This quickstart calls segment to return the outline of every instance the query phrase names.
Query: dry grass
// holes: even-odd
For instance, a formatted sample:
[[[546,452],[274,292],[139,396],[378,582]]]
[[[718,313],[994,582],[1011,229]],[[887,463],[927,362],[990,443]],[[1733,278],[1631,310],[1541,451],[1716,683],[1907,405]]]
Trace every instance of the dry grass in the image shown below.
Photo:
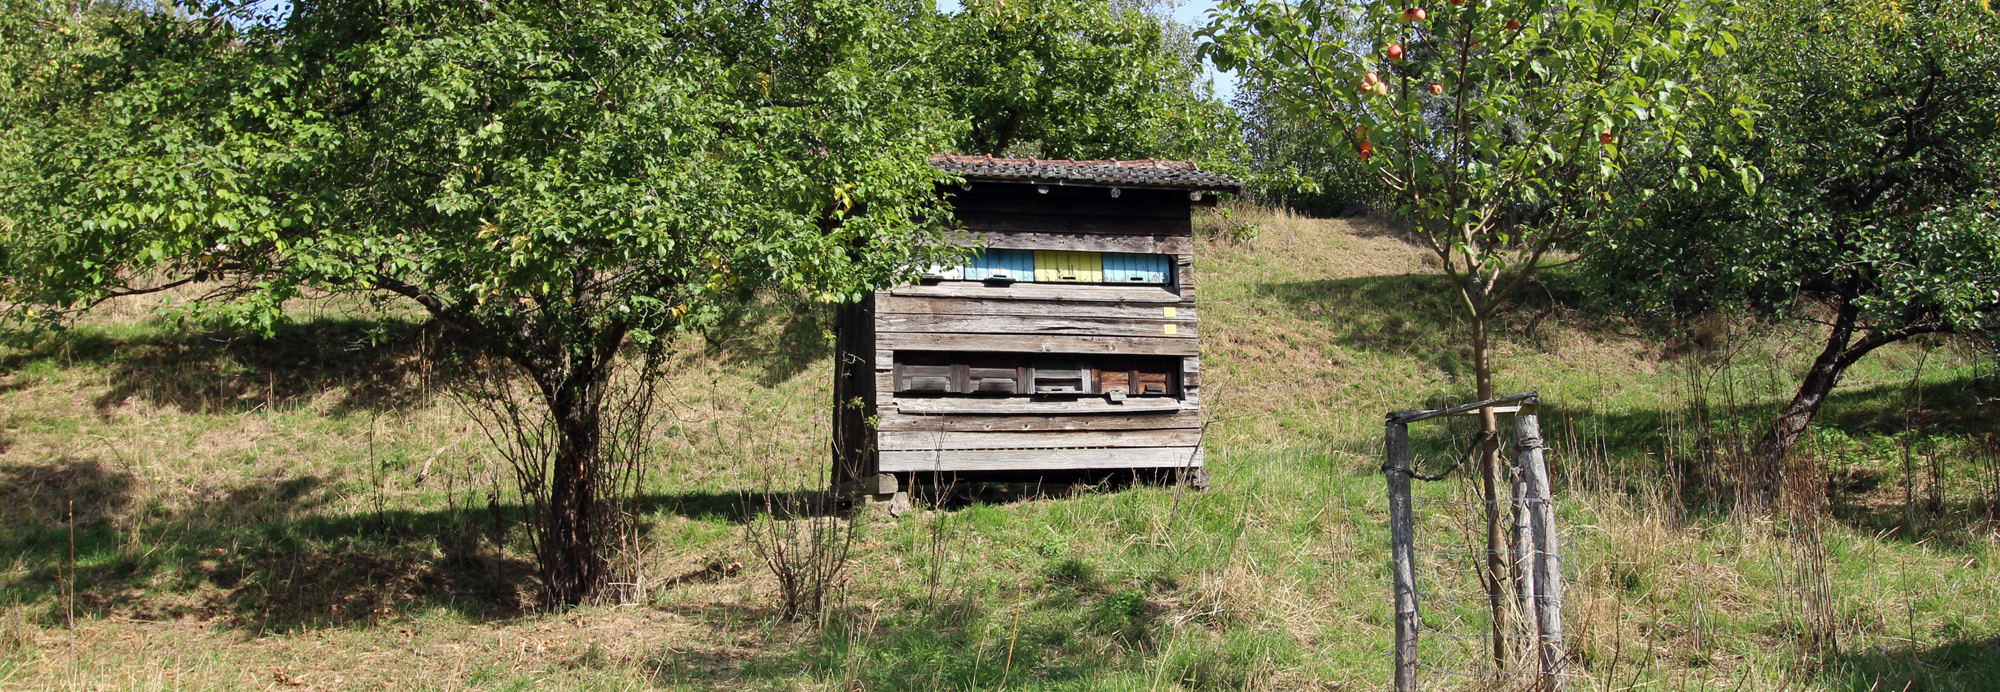
[[[776,605],[777,584],[742,541],[742,514],[760,488],[802,492],[823,483],[828,431],[826,345],[811,320],[748,323],[714,343],[690,341],[671,365],[640,543],[632,551],[639,578],[619,602],[554,614],[531,611],[518,514],[483,438],[440,392],[420,355],[426,336],[408,317],[326,300],[301,306],[308,319],[271,340],[175,328],[121,304],[63,339],[0,354],[0,689],[975,689],[1375,689],[1385,680],[1387,632],[1377,443],[1382,412],[1438,403],[1469,390],[1453,305],[1421,252],[1382,226],[1245,210],[1260,232],[1248,243],[1203,240],[1198,248],[1214,488],[1194,494],[1157,487],[1091,487],[1040,496],[993,496],[870,523],[857,539],[846,588],[818,623],[787,623]],[[1805,660],[1787,623],[1789,545],[1773,526],[1678,504],[1662,463],[1668,410],[1680,400],[1668,348],[1563,307],[1514,315],[1501,353],[1502,389],[1540,389],[1548,403],[1572,557],[1572,649],[1583,664],[1581,690],[1993,689],[2000,614],[2000,537],[1992,524],[1932,515],[1921,528],[1888,530],[1901,515],[1900,466],[1888,465],[1915,349],[1892,349],[1864,365],[1830,410],[1822,448],[1842,486],[1824,539],[1846,644],[1840,654]],[[1928,360],[1925,429],[1951,459],[1949,508],[1970,508],[1981,482],[1960,438],[1993,419],[1971,400],[1973,356],[1945,345]],[[1752,417],[1795,375],[1805,334],[1770,330],[1745,341],[1730,372]],[[60,606],[72,501],[77,524],[77,628],[65,631]],[[1418,441],[1422,454],[1439,455],[1462,430],[1435,428]]]

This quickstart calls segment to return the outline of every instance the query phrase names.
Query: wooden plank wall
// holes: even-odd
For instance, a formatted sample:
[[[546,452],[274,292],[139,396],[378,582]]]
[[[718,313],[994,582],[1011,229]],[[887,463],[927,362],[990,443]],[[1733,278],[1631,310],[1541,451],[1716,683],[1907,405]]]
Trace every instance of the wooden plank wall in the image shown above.
[[[835,323],[835,375],[833,385],[833,454],[835,462],[831,481],[836,486],[870,480],[878,472],[877,449],[874,430],[869,426],[869,417],[876,414],[879,401],[873,366],[875,337],[873,328],[875,298],[871,296],[856,304],[840,306]]]
[[[1114,199],[1105,188],[1055,188],[1045,195],[1023,184],[978,183],[953,198],[958,217],[975,241],[997,248],[1174,255],[1173,285],[988,284],[966,281],[949,281],[876,292],[872,302],[873,413],[879,413],[873,438],[880,449],[869,458],[881,472],[1200,467],[1199,354],[1189,199],[1185,191],[1124,190]],[[1174,356],[1182,358],[1181,401],[1131,397],[1122,404],[1091,396],[1072,402],[1050,402],[1027,397],[954,401],[932,397],[899,402],[893,383],[894,353],[900,350],[923,351]]]

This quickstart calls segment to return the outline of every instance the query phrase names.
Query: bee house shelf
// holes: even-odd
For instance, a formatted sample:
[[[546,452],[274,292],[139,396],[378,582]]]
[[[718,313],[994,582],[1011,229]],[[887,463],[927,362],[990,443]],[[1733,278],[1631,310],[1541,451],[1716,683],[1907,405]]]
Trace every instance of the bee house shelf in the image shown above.
[[[1192,206],[1213,204],[1216,192],[1238,192],[1240,183],[1181,162],[1041,160],[939,155],[932,164],[965,180],[945,190],[966,241],[982,247],[961,266],[934,268],[920,283],[884,290],[840,311],[836,331],[834,482],[890,494],[912,474],[1202,468],[1197,306],[1192,265]]]

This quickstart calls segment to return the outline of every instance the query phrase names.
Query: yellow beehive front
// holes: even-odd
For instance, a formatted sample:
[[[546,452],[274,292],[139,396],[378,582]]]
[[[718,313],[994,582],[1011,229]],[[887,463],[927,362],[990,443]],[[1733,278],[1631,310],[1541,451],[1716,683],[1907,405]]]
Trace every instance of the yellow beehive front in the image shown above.
[[[1101,253],[1097,252],[1036,250],[1035,255],[1035,281],[1043,282],[1101,283],[1103,279],[1103,263]]]

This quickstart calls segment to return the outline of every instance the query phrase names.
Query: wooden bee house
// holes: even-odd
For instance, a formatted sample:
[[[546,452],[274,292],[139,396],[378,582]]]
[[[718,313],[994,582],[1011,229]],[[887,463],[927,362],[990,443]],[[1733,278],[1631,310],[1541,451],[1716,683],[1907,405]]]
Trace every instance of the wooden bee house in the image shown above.
[[[1240,183],[1181,162],[1045,160],[939,156],[932,163],[966,181],[948,190],[958,223],[980,250],[961,266],[935,268],[919,283],[882,291],[841,311],[837,325],[835,400],[834,481],[873,494],[890,494],[912,474],[1177,469],[1202,469],[1198,325],[1192,257],[1191,207],[1214,204],[1215,192],[1240,190]]]

